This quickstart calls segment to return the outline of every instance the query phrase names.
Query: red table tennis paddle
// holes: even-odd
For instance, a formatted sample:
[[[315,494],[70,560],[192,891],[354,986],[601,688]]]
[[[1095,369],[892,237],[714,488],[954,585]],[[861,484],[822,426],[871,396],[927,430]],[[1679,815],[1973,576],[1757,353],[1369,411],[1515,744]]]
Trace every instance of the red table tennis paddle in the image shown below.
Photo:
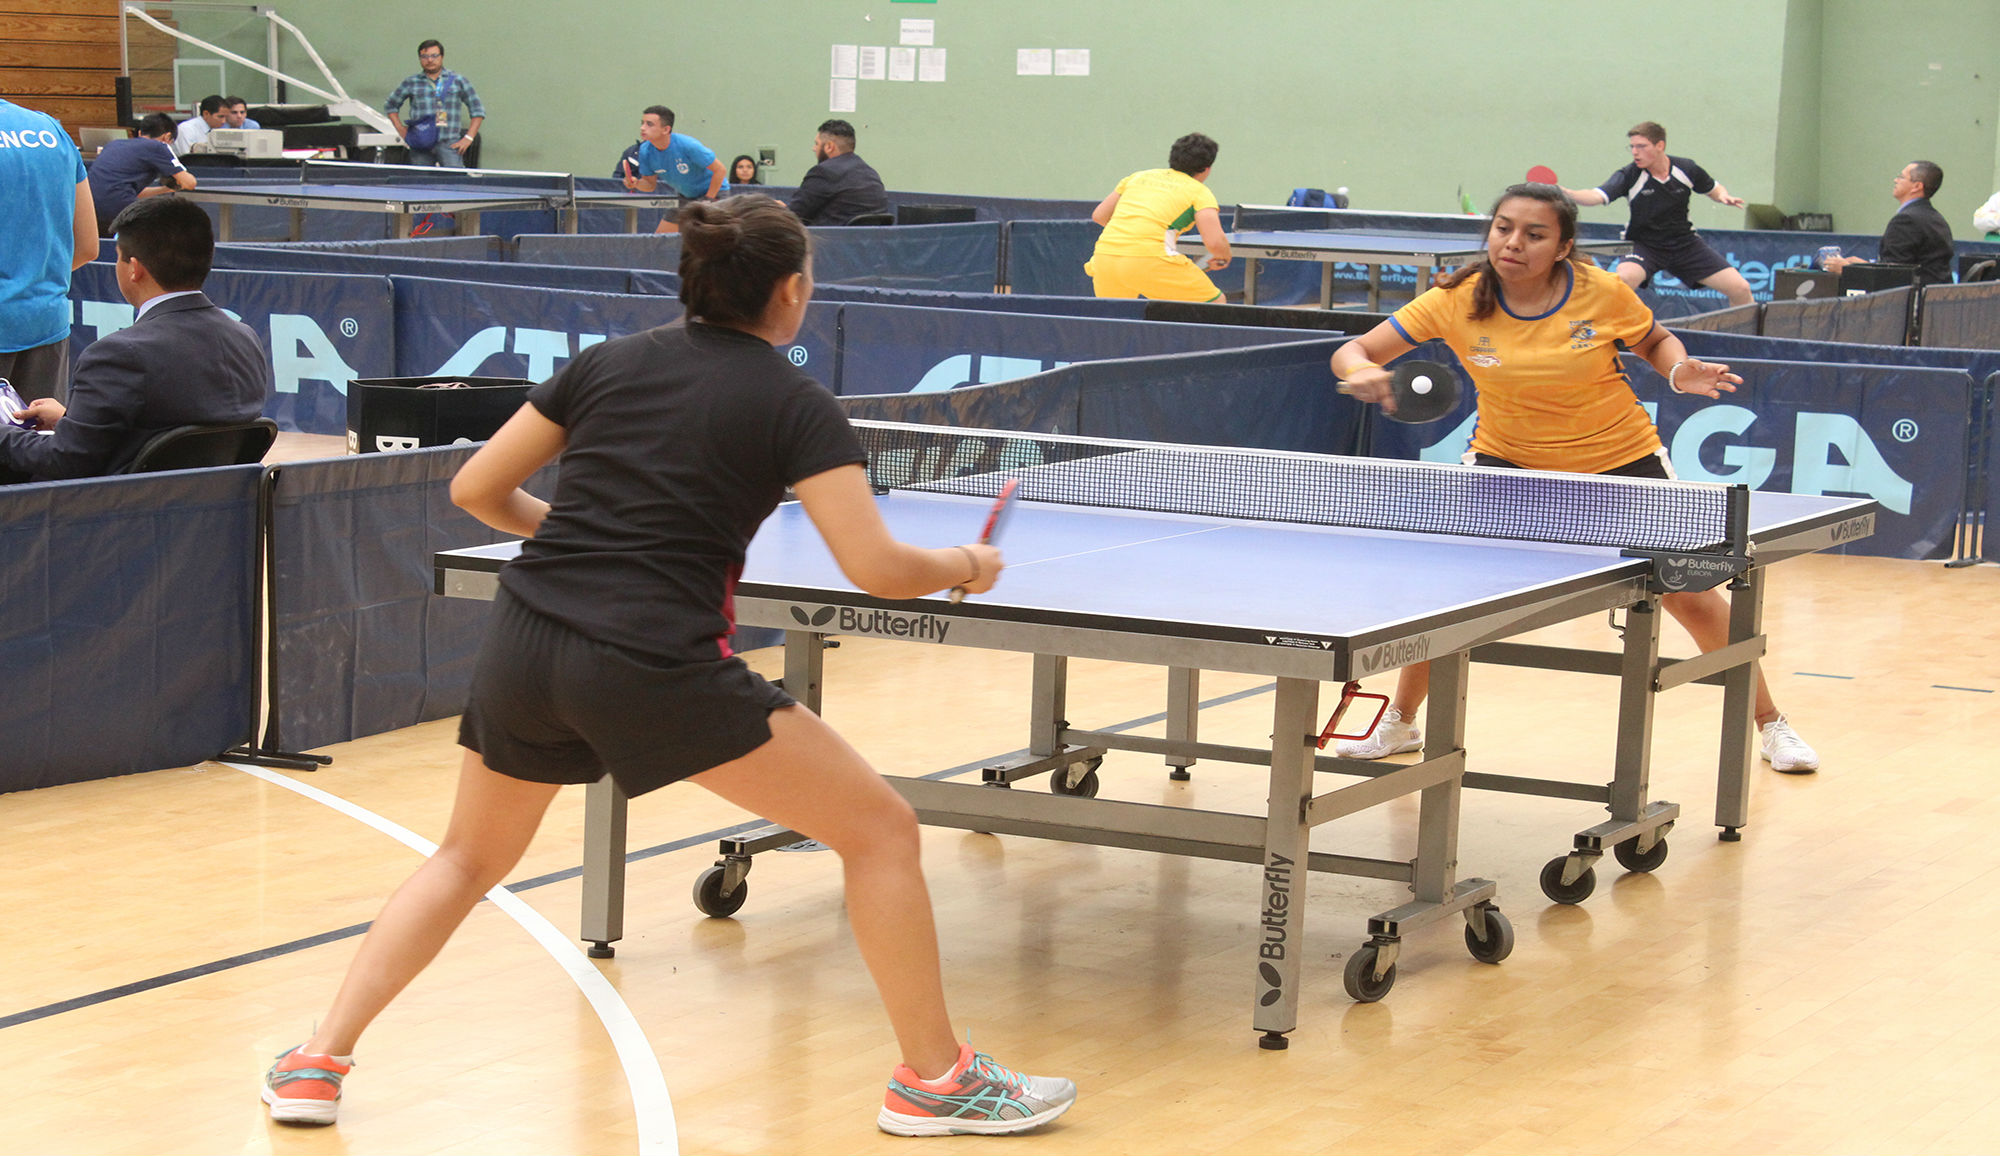
[[[1004,483],[990,510],[978,539],[978,544],[989,545],[996,539],[1005,515],[1012,505],[1019,487],[1019,478],[1013,478]],[[953,586],[949,595],[949,601],[954,604],[961,602],[969,592],[962,586]]]
[[[1556,172],[1550,167],[1543,165],[1536,165],[1527,170],[1525,179],[1529,183],[1555,185],[1559,184]]]

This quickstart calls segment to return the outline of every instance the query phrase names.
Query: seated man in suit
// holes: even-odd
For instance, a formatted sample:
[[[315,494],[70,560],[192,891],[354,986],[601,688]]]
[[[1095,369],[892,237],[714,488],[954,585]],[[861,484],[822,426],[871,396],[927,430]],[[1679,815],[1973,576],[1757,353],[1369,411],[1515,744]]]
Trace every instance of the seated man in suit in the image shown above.
[[[830,119],[819,125],[813,149],[817,163],[806,173],[788,207],[808,226],[845,225],[856,216],[890,211],[885,187],[878,173],[855,153],[856,139],[854,127],[846,120]]]
[[[1878,259],[1883,263],[1917,266],[1916,284],[1951,283],[1954,248],[1951,227],[1930,202],[1942,184],[1942,168],[1930,161],[1917,161],[1905,166],[1892,183],[1892,195],[1901,203],[1898,211],[1892,216],[1881,241]],[[1852,265],[1868,263],[1862,257],[1838,257],[1827,260],[1825,268],[1838,271]]]
[[[255,331],[221,311],[200,291],[212,264],[214,245],[211,222],[200,206],[172,195],[134,201],[112,224],[117,246],[116,276],[122,295],[138,309],[133,325],[93,341],[76,361],[67,407],[45,397],[7,418],[35,423],[35,430],[0,424],[0,481],[52,480],[113,474],[130,464],[150,436],[181,425],[242,423],[260,416],[272,386],[268,363]]]

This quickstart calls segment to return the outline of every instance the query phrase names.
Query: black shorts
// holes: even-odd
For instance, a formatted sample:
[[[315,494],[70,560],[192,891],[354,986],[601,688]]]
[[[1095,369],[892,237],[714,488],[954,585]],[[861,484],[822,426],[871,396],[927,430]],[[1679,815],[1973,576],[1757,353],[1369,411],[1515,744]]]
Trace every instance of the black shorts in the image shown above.
[[[1662,449],[1620,466],[1598,472],[1603,476],[1614,476],[1672,480],[1677,479]],[[1475,453],[1470,464],[1481,466],[1507,468],[1523,468],[1510,461],[1483,453]]]
[[[589,638],[520,604],[502,588],[477,659],[468,706],[460,721],[459,742],[482,756],[488,767],[514,778],[541,783],[593,783],[608,772],[628,796],[636,796],[744,756],[770,740],[769,712],[796,704],[793,698],[749,669],[738,657],[671,666]]]
[[[1729,263],[1696,234],[1690,233],[1670,241],[1650,243],[1633,242],[1633,253],[1619,257],[1619,261],[1639,264],[1647,274],[1640,287],[1649,285],[1654,274],[1664,271],[1677,278],[1690,288],[1698,287],[1703,281],[1730,267]]]

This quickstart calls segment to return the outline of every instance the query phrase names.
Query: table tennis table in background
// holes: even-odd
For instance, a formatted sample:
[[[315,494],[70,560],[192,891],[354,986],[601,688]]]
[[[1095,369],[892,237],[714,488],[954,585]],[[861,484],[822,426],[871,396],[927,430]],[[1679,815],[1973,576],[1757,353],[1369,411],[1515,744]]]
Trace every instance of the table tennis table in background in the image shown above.
[[[290,209],[289,240],[303,238],[305,210],[373,213],[389,219],[391,235],[400,239],[435,230],[438,217],[449,217],[452,235],[477,235],[482,211],[548,211],[556,213],[562,232],[577,232],[577,211],[588,208],[624,209],[627,232],[636,232],[640,210],[677,208],[680,196],[618,191],[579,191],[571,174],[310,161],[301,167],[298,181],[205,181],[182,195],[193,201],[218,204],[217,241],[234,239],[234,208],[243,206]]]
[[[1349,229],[1341,230],[1253,230],[1227,233],[1233,256],[1245,261],[1245,304],[1257,304],[1257,277],[1262,260],[1318,261],[1321,265],[1320,308],[1332,308],[1333,265],[1343,262],[1366,265],[1369,275],[1368,311],[1380,312],[1382,267],[1407,264],[1416,268],[1419,293],[1437,271],[1467,263],[1486,253],[1483,235],[1475,233],[1447,233],[1385,229]],[[1629,243],[1623,241],[1577,242],[1578,250],[1596,256],[1612,256],[1631,251]],[[1197,232],[1182,233],[1177,243],[1180,251],[1198,260],[1207,254]]]
[[[1873,503],[1726,487],[1314,455],[857,422],[884,517],[897,538],[935,547],[973,538],[999,485],[1018,477],[1021,497],[1006,529],[1007,572],[995,590],[954,605],[942,597],[895,601],[872,598],[848,584],[797,503],[782,505],[757,533],[733,596],[740,624],[786,629],[784,686],[817,710],[830,634],[1033,653],[1027,753],[993,760],[978,783],[891,778],[927,824],[1260,864],[1250,961],[1262,1046],[1280,1049],[1297,1022],[1308,870],[1406,882],[1411,900],[1369,918],[1367,943],[1350,955],[1343,980],[1354,998],[1370,1002],[1388,993],[1402,937],[1457,915],[1474,958],[1499,963],[1514,944],[1492,880],[1455,877],[1462,787],[1471,785],[1463,736],[1469,664],[1477,650],[1543,625],[1626,608],[1625,654],[1577,666],[1622,677],[1620,730],[1631,724],[1636,779],[1616,790],[1509,780],[1484,786],[1608,802],[1615,819],[1594,829],[1595,846],[1629,843],[1652,855],[1679,809],[1644,798],[1653,683],[1709,677],[1724,682],[1724,761],[1747,776],[1751,663],[1763,649],[1753,605],[1733,617],[1730,647],[1668,668],[1657,660],[1660,590],[1732,578],[1756,603],[1758,564],[1863,536],[1872,527]],[[1416,762],[1361,763],[1320,754],[1320,683],[1345,683],[1421,661],[1432,664],[1426,747]],[[1198,759],[1263,766],[1269,779],[1266,813],[1244,814],[1096,799],[1100,763],[1112,748],[1165,755],[1179,774]],[[1066,664],[1072,656],[1168,667],[1171,697],[1164,739],[1072,726]],[[622,934],[625,800],[608,780],[589,788],[582,937],[602,956]],[[1196,684],[1199,670],[1237,671],[1276,679],[1271,746],[1247,749],[1198,741]],[[1416,794],[1416,857],[1397,862],[1310,848],[1313,827]],[[724,841],[722,859],[696,883],[697,905],[717,916],[742,905],[753,855],[801,838],[776,826]],[[438,593],[490,599],[518,542],[438,554]],[[1550,648],[1526,647],[1498,657],[1531,665],[1558,665]],[[1052,793],[998,789],[1047,774]],[[1318,793],[1318,772],[1360,779]]]

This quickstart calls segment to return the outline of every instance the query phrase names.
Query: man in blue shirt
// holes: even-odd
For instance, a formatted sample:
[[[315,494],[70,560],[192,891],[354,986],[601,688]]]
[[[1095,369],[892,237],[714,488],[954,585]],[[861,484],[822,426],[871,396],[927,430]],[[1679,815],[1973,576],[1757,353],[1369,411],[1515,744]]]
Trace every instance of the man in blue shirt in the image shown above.
[[[409,164],[416,165],[464,168],[464,155],[480,131],[484,118],[484,106],[470,80],[443,67],[444,51],[441,42],[429,38],[420,43],[417,51],[421,71],[403,80],[382,107],[409,149]],[[407,101],[411,114],[407,127],[401,117],[401,108]],[[469,120],[460,120],[461,107]]]
[[[89,183],[95,207],[98,232],[101,237],[111,237],[110,224],[126,206],[138,199],[169,191],[162,181],[170,181],[174,188],[193,189],[197,182],[167,144],[176,130],[170,117],[156,112],[142,120],[138,137],[106,143],[89,168]]]
[[[675,115],[670,108],[656,104],[644,110],[640,124],[641,143],[636,162],[625,166],[624,184],[627,189],[655,193],[662,179],[670,188],[684,198],[715,199],[728,189],[725,168],[713,151],[694,137],[674,132]],[[663,218],[655,232],[668,233],[679,231],[670,213]]]
[[[225,127],[233,129],[260,130],[262,124],[248,117],[246,101],[239,96],[227,96],[224,103]]]
[[[98,255],[96,220],[86,172],[76,146],[57,121],[49,116],[0,99],[0,189],[6,189],[6,228],[0,228],[0,376],[10,380],[25,400],[66,396],[69,374],[70,272]]]

